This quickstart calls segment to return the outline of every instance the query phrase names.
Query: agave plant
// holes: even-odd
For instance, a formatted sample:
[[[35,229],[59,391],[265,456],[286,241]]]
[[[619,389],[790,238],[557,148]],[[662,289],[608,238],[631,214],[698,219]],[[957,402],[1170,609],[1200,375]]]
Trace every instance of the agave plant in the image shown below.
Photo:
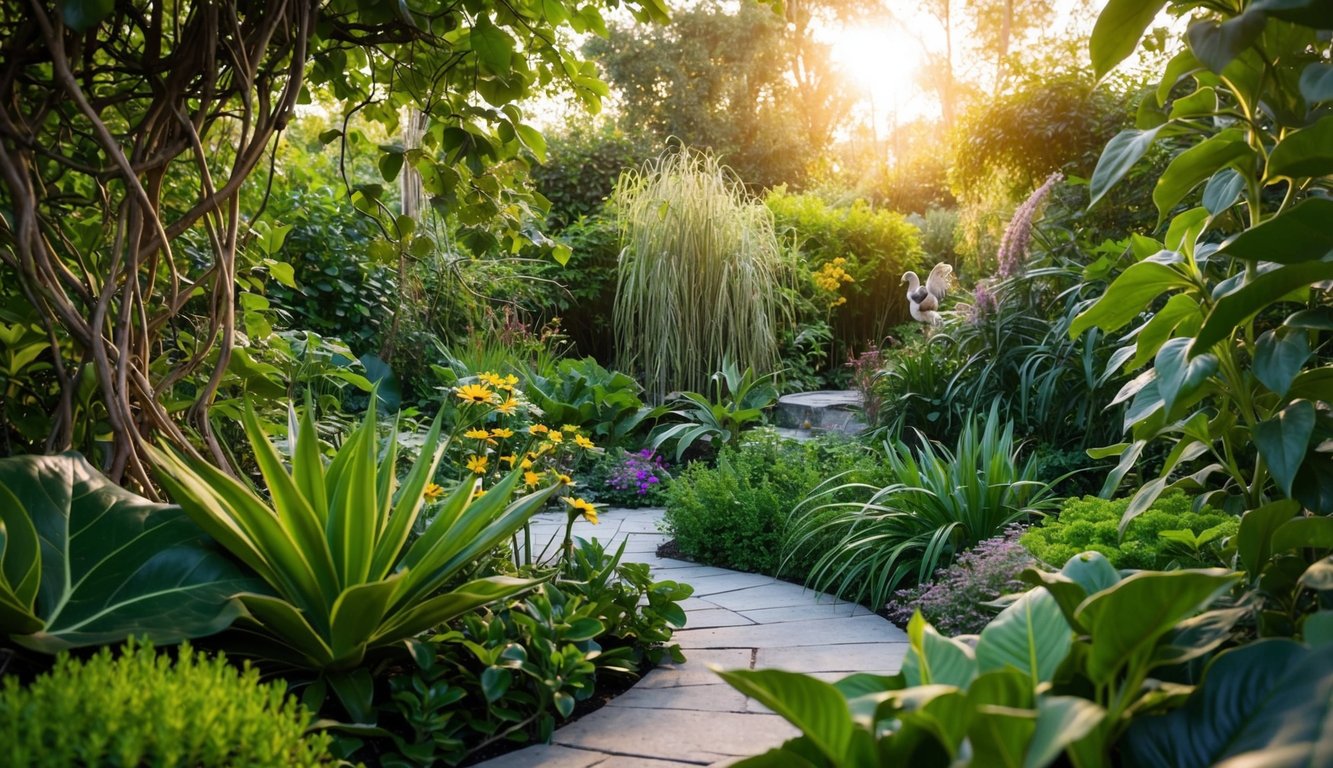
[[[409,638],[492,601],[513,597],[539,581],[496,576],[481,578],[447,589],[456,577],[520,527],[556,492],[556,485],[510,502],[522,472],[513,472],[482,493],[477,482],[464,482],[442,500],[417,539],[409,536],[422,509],[424,492],[442,454],[438,417],[427,437],[418,460],[399,487],[396,480],[398,442],[390,441],[385,458],[377,463],[379,445],[374,408],[344,441],[327,467],[321,458],[316,430],[309,409],[291,424],[293,453],[289,470],[250,409],[246,410],[244,426],[268,492],[266,497],[207,463],[187,460],[161,449],[153,452],[162,470],[161,483],[192,519],[261,577],[273,594],[246,592],[238,597],[259,629],[283,647],[275,657],[310,668],[333,671],[356,668],[370,650]]]
[[[796,508],[792,531],[784,545],[784,563],[804,552],[820,552],[807,581],[814,588],[868,601],[867,605],[882,607],[899,583],[925,580],[943,563],[966,547],[1001,533],[1006,526],[1052,507],[1049,486],[1038,481],[1032,460],[1020,461],[1011,421],[1002,424],[997,403],[992,405],[983,425],[974,420],[966,424],[953,451],[920,437],[919,449],[898,441],[885,444],[885,457],[896,482],[883,487],[841,482],[841,475],[825,482]]]

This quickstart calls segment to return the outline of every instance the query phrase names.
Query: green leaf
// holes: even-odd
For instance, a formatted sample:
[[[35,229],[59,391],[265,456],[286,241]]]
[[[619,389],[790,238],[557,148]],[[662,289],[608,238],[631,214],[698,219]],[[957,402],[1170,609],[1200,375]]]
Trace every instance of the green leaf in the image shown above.
[[[1333,261],[1292,264],[1261,274],[1238,289],[1220,298],[1210,312],[1191,349],[1191,354],[1198,354],[1231,337],[1236,328],[1267,307],[1294,292],[1325,280],[1333,280]]]
[[[1187,29],[1186,38],[1197,59],[1215,73],[1221,74],[1232,60],[1256,41],[1264,30],[1266,19],[1262,12],[1248,11],[1223,21],[1207,19],[1196,22]]]
[[[469,37],[472,48],[476,53],[482,69],[490,74],[499,75],[508,74],[511,68],[514,49],[514,41],[507,33],[495,25],[489,16],[483,14],[478,19],[475,26],[470,30]]]
[[[1303,640],[1312,647],[1322,649],[1326,652],[1333,646],[1333,610],[1323,610],[1307,616],[1302,626]]]
[[[1093,702],[1074,696],[1042,696],[1038,702],[1037,727],[1028,746],[1023,768],[1043,768],[1056,760],[1068,745],[1081,739],[1102,723],[1106,715],[1105,710]]]
[[[1168,417],[1176,403],[1186,399],[1201,387],[1218,369],[1219,361],[1215,355],[1206,354],[1190,357],[1190,351],[1193,339],[1186,337],[1176,337],[1162,344],[1154,360],[1158,393],[1163,400]]]
[[[1206,210],[1215,216],[1220,214],[1236,203],[1245,187],[1245,178],[1239,172],[1232,168],[1224,168],[1211,177],[1205,187],[1203,195],[1203,204]]]
[[[488,703],[494,703],[500,700],[508,690],[512,681],[512,673],[507,669],[495,666],[489,666],[483,672],[480,679],[483,695]]]
[[[1270,180],[1282,177],[1296,180],[1333,174],[1333,116],[1325,116],[1310,126],[1288,134],[1276,145],[1269,156],[1266,177]],[[1324,202],[1333,203],[1331,199],[1323,198]]]
[[[1164,220],[1170,211],[1189,191],[1224,167],[1240,165],[1253,157],[1253,151],[1245,140],[1244,134],[1239,128],[1229,128],[1182,152],[1174,158],[1159,178],[1153,192],[1153,200],[1159,212],[1159,219]]]
[[[1209,86],[1202,86],[1187,96],[1175,100],[1171,107],[1170,118],[1174,119],[1203,116],[1209,116],[1217,111],[1218,99],[1216,90]]]
[[[1079,623],[1086,627],[1091,638],[1086,667],[1089,678],[1098,685],[1108,684],[1121,669],[1141,662],[1144,657],[1173,626],[1203,609],[1234,583],[1235,575],[1223,568],[1166,572],[1143,571],[1135,573],[1108,589],[1089,597],[1075,614]]]
[[[1168,265],[1153,261],[1143,261],[1130,266],[1114,281],[1092,307],[1079,314],[1070,325],[1069,336],[1076,339],[1086,329],[1095,326],[1109,332],[1117,330],[1144,311],[1159,295],[1173,288],[1189,287],[1190,283],[1183,275]]]
[[[1247,512],[1242,516],[1237,538],[1237,552],[1242,564],[1252,580],[1260,577],[1272,554],[1272,537],[1277,529],[1295,516],[1300,510],[1300,505],[1293,501],[1286,500],[1271,503]]]
[[[911,646],[903,664],[902,673],[909,686],[935,684],[966,688],[977,674],[977,663],[973,650],[965,644],[940,635],[917,611],[909,622],[907,629]]]
[[[114,0],[61,0],[60,7],[62,19],[67,26],[78,32],[85,32],[94,27],[111,14],[114,9]]]
[[[1222,654],[1209,666],[1202,685],[1191,695],[1183,707],[1164,716],[1135,718],[1122,740],[1126,764],[1154,768],[1257,767],[1313,766],[1327,763],[1333,741],[1333,654],[1307,648],[1286,639],[1260,640]]]
[[[1252,11],[1262,11],[1273,17],[1312,29],[1321,30],[1333,29],[1333,0],[1255,0],[1251,6]]]
[[[744,670],[724,671],[718,670],[717,674],[735,689],[764,705],[800,729],[834,765],[844,765],[854,726],[845,699],[833,685],[809,676],[780,670]]]
[[[31,567],[9,570],[10,552],[5,552],[5,577],[20,573],[17,594],[35,597],[32,613],[45,625],[38,631],[12,635],[13,642],[50,654],[68,648],[117,643],[131,636],[145,636],[164,645],[219,632],[240,615],[240,608],[230,597],[255,585],[188,519],[179,507],[151,502],[114,485],[76,453],[53,456],[25,456],[0,460],[0,499],[21,505],[0,516],[7,530],[6,545],[27,552],[31,543],[19,526],[9,525],[16,511],[29,520],[40,544],[40,560],[22,559],[40,565],[40,585],[34,596],[30,587]],[[26,628],[0,627],[6,633]]]
[[[1292,264],[1322,259],[1333,249],[1333,229],[1326,225],[1333,217],[1333,199],[1311,196],[1280,214],[1244,231],[1226,242],[1218,251],[1231,257],[1255,261],[1265,261],[1283,264]]]
[[[1027,592],[1016,601],[1008,606],[982,630],[976,649],[976,659],[979,670],[983,672],[1011,667],[1026,675],[1034,688],[1041,683],[1050,681],[1055,671],[1063,661],[1072,642],[1072,633],[1055,598],[1045,588],[1035,588]]]
[[[397,177],[403,165],[405,155],[401,152],[389,152],[380,155],[378,162],[378,167],[383,179],[388,182],[393,182]]]
[[[270,259],[265,261],[265,265],[268,269],[270,275],[276,280],[283,285],[293,289],[300,289],[295,278],[294,267],[289,263]]]
[[[1253,429],[1254,440],[1274,479],[1285,495],[1292,496],[1292,484],[1298,470],[1305,459],[1314,429],[1316,416],[1314,404],[1307,400],[1297,400],[1286,407],[1273,419],[1259,423]]]
[[[1100,79],[1134,51],[1145,30],[1165,4],[1165,0],[1109,0],[1096,21],[1090,40],[1090,54],[1095,73]]]
[[[1265,331],[1256,342],[1254,362],[1252,368],[1255,375],[1266,387],[1280,397],[1285,396],[1311,354],[1306,332],[1287,328]]]
[[[1333,101],[1333,65],[1317,62],[1312,62],[1306,66],[1301,75],[1299,85],[1302,96],[1312,105],[1330,101]]]
[[[1090,197],[1089,208],[1096,204],[1144,155],[1153,144],[1161,127],[1159,126],[1147,130],[1129,129],[1122,131],[1109,141],[1100,156],[1089,183]]]
[[[1273,532],[1272,541],[1272,549],[1275,554],[1296,549],[1311,548],[1323,550],[1333,548],[1333,517],[1315,516],[1317,517],[1299,517],[1286,521]]]

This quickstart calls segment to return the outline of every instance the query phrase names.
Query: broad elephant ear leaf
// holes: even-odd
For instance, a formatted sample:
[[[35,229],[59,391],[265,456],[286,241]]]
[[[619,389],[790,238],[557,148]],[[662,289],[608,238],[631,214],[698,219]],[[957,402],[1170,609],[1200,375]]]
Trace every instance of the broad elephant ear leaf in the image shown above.
[[[35,650],[53,653],[66,648],[115,643],[132,636],[146,636],[157,643],[172,643],[219,632],[240,615],[241,609],[231,596],[260,586],[241,571],[177,506],[154,503],[112,484],[77,453],[54,456],[26,456],[0,460],[0,486],[18,500],[37,535],[40,551],[40,583],[29,610],[43,625],[38,631],[24,632],[18,627],[0,626],[16,643]]]

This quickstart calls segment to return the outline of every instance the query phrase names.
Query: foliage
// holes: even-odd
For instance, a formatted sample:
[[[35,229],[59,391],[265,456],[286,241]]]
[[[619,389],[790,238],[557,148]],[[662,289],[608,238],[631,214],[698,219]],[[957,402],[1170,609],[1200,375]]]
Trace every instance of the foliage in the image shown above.
[[[931,207],[922,214],[910,214],[907,220],[920,231],[921,245],[925,260],[930,263],[948,262],[953,264],[957,259],[955,248],[955,233],[958,223],[958,214],[956,210],[938,207]]]
[[[1302,712],[1310,699],[1324,697],[1333,678],[1329,655],[1291,643],[1261,644],[1223,653],[1208,668],[1194,699],[1227,700],[1226,713],[1210,712],[1206,737],[1186,726],[1201,723],[1194,700],[1182,724],[1178,715],[1128,738],[1138,718],[1179,706],[1183,698],[1150,677],[1168,678],[1213,651],[1226,636],[1226,609],[1203,612],[1237,580],[1235,575],[1219,569],[1137,573],[1122,579],[1099,554],[1074,557],[1059,574],[1025,573],[1039,585],[1009,605],[981,632],[974,645],[941,636],[917,614],[909,624],[910,649],[899,676],[855,675],[833,684],[787,672],[741,670],[721,673],[727,682],[797,725],[803,735],[766,754],[738,763],[742,766],[1025,765],[1041,768],[1063,758],[1076,766],[1107,767],[1120,744],[1137,743],[1162,757],[1153,765],[1212,764],[1211,759],[1177,763],[1170,755],[1204,750],[1212,759],[1236,757],[1235,766],[1291,753],[1295,764],[1314,755],[1322,712]],[[1307,674],[1293,695],[1277,695],[1271,679],[1254,689],[1257,671]]]
[[[596,542],[579,541],[560,581],[541,585],[524,599],[511,601],[491,611],[465,616],[453,629],[413,645],[414,670],[392,678],[393,702],[384,706],[384,724],[392,726],[398,753],[412,764],[430,764],[439,759],[451,765],[497,741],[547,741],[557,721],[568,718],[578,703],[594,695],[598,678],[605,674],[635,675],[667,653],[681,659],[678,646],[662,647],[686,620],[677,602],[689,596],[690,586],[652,580],[645,565],[620,562],[624,549],[609,554]]]
[[[660,142],[675,141],[724,157],[746,182],[760,189],[784,183],[802,184],[831,139],[838,118],[852,106],[844,82],[831,71],[826,44],[799,37],[772,6],[749,0],[729,9],[712,2],[674,11],[671,23],[660,27],[613,25],[606,41],[596,40],[587,48],[598,60],[619,97],[620,124],[625,131],[650,134]]]
[[[280,282],[293,284],[291,265],[273,258],[273,244],[256,225],[246,189],[301,101],[325,95],[345,123],[320,137],[345,149],[354,141],[347,124],[354,113],[397,135],[402,115],[414,108],[423,126],[421,147],[384,143],[375,154],[383,181],[393,184],[405,167],[419,174],[430,205],[455,217],[458,243],[474,253],[518,249],[539,239],[528,225],[539,201],[518,189],[530,162],[545,155],[544,141],[514,104],[559,80],[593,106],[607,90],[592,65],[568,47],[566,33],[604,30],[601,4],[554,2],[525,7],[480,4],[464,9],[431,0],[386,5],[342,0],[320,5],[284,0],[255,9],[238,2],[181,4],[173,13],[151,13],[132,3],[82,2],[13,6],[0,21],[5,39],[31,41],[1,58],[4,134],[0,204],[6,211],[0,260],[7,284],[14,278],[50,338],[62,341],[53,363],[64,397],[56,398],[55,449],[70,447],[78,430],[73,420],[95,415],[73,408],[86,368],[100,408],[107,411],[112,441],[105,465],[114,480],[127,473],[145,489],[152,488],[144,447],[157,435],[183,449],[192,442],[165,403],[193,404],[183,413],[218,465],[228,463],[206,414],[239,342],[237,295],[255,292],[249,272],[266,272]],[[402,265],[406,255],[434,251],[440,243],[388,206],[384,184],[367,183],[348,190],[353,206],[376,218],[380,236],[369,246]],[[638,18],[666,19],[666,6],[651,0],[626,4]],[[102,435],[85,434],[88,456]]]
[[[552,281],[556,286],[542,292],[536,304],[538,313],[548,317],[558,317],[577,353],[608,362],[614,357],[614,341],[613,314],[605,310],[615,305],[618,263],[621,250],[618,226],[614,215],[600,208],[590,215],[578,218],[558,233],[557,238],[570,249],[569,261],[563,266],[546,261],[530,265],[535,279]]]
[[[76,453],[55,456],[28,456],[0,459],[0,631],[20,645],[48,653],[75,647],[102,645],[140,636],[165,643],[212,634],[226,628],[241,612],[232,595],[255,586],[178,507],[154,503],[112,484]]]
[[[796,509],[782,545],[782,560],[813,559],[815,566],[806,573],[806,582],[812,588],[882,607],[898,585],[925,582],[936,569],[973,544],[1000,534],[1007,526],[1040,513],[1051,505],[1048,486],[1035,480],[1031,459],[1020,460],[1012,422],[1003,422],[997,407],[993,405],[985,419],[974,419],[963,428],[954,450],[933,444],[918,432],[919,446],[913,449],[901,441],[885,442],[884,449],[890,483],[880,486],[833,476],[819,486]]]
[[[675,461],[679,463],[687,450],[702,438],[708,440],[710,450],[717,451],[723,446],[737,446],[744,430],[766,422],[765,410],[777,400],[777,391],[770,376],[757,376],[748,366],[742,374],[733,361],[724,359],[722,369],[711,375],[708,395],[695,392],[676,393],[660,410],[668,420],[654,429],[651,435],[650,446],[654,451],[665,445],[675,444]]]
[[[954,563],[935,572],[929,581],[896,592],[886,608],[888,618],[901,626],[906,626],[918,610],[928,622],[946,636],[980,633],[994,617],[996,610],[988,610],[988,606],[1003,596],[1023,591],[1024,584],[1019,577],[1025,568],[1035,565],[1033,557],[1018,541],[1024,529],[1012,526],[1002,535],[979,542],[959,555]]]
[[[1238,533],[1239,518],[1207,508],[1196,511],[1191,507],[1191,498],[1176,491],[1159,497],[1149,509],[1134,519],[1122,534],[1118,524],[1129,503],[1129,499],[1107,500],[1091,497],[1067,500],[1056,517],[1046,519],[1023,535],[1022,543],[1038,558],[1047,563],[1063,562],[1081,552],[1094,551],[1101,553],[1117,568],[1160,570],[1177,567],[1204,567],[1224,563],[1220,553],[1222,542]]]
[[[860,199],[848,206],[831,206],[814,195],[789,193],[781,188],[769,191],[764,202],[772,213],[779,230],[791,233],[800,253],[813,271],[840,258],[846,261],[839,263],[852,279],[839,289],[845,302],[832,308],[829,319],[835,341],[831,359],[842,360],[862,350],[867,343],[876,343],[883,339],[890,326],[907,319],[907,304],[899,282],[904,271],[921,269],[924,264],[918,231],[901,215],[885,210],[876,210]]]
[[[547,160],[532,170],[533,185],[551,204],[546,222],[562,233],[581,219],[599,217],[622,172],[639,166],[653,154],[643,146],[642,134],[638,131],[626,132],[609,123],[600,121],[594,124],[574,123],[547,138]]]
[[[671,480],[671,475],[662,458],[649,447],[632,453],[619,448],[605,452],[584,474],[586,488],[585,495],[614,506],[630,508],[663,506],[666,501],[666,490]]]
[[[466,574],[475,561],[510,536],[558,489],[557,484],[509,503],[523,472],[518,468],[482,493],[476,483],[464,482],[447,495],[416,538],[411,537],[427,485],[440,458],[438,418],[421,447],[421,456],[399,486],[396,473],[399,443],[393,440],[380,460],[375,409],[369,409],[362,424],[344,439],[329,465],[324,464],[310,408],[289,429],[292,463],[290,471],[249,410],[246,415],[246,432],[264,481],[267,498],[208,464],[158,450],[165,488],[198,524],[264,580],[267,590],[239,594],[256,627],[276,644],[266,651],[276,658],[305,667],[331,671],[350,670],[361,664],[370,649],[391,645],[493,601],[512,596],[536,585],[532,580],[485,576],[458,585],[450,580]]]
[[[659,403],[666,392],[681,389],[701,390],[707,377],[727,359],[765,375],[777,368],[777,329],[789,316],[780,248],[774,232],[772,216],[764,206],[749,199],[737,177],[712,155],[684,149],[666,153],[637,171],[621,176],[613,199],[625,248],[619,264],[615,317],[618,366],[653,384],[652,394]]]
[[[582,428],[598,439],[614,444],[626,442],[649,414],[639,397],[640,385],[626,374],[608,371],[590,357],[577,360],[562,360],[550,377],[534,375],[528,377],[524,386],[530,401],[541,411],[545,420],[559,424],[572,424]]]
[[[1136,125],[1108,142],[1090,182],[1093,205],[1155,144],[1168,145],[1174,154],[1151,195],[1166,231],[1161,241],[1135,235],[1127,261],[1099,302],[1078,316],[1069,331],[1075,336],[1093,327],[1112,333],[1132,324],[1114,361],[1128,372],[1140,371],[1114,399],[1129,404],[1124,426],[1130,440],[1115,447],[1123,458],[1105,487],[1110,493],[1149,445],[1159,441],[1170,451],[1160,473],[1136,492],[1124,516],[1122,528],[1170,487],[1207,491],[1208,504],[1252,513],[1274,498],[1288,497],[1320,515],[1333,511],[1333,457],[1318,448],[1333,431],[1329,399],[1328,280],[1333,279],[1328,240],[1317,223],[1327,214],[1333,146],[1326,140],[1333,125],[1323,112],[1331,94],[1320,85],[1329,48],[1326,13],[1313,2],[1298,2],[1279,8],[1249,2],[1223,8],[1203,7],[1185,35],[1190,46],[1172,58],[1157,89],[1142,106]],[[1130,54],[1149,19],[1165,2],[1113,5],[1102,12],[1090,43],[1093,63],[1101,74]],[[1202,205],[1180,210],[1201,186]],[[1199,3],[1170,2],[1173,11],[1185,12]]]
[[[181,765],[215,768],[239,765],[331,766],[328,735],[306,735],[313,717],[288,695],[282,682],[260,683],[258,671],[248,666],[239,671],[226,663],[225,656],[209,657],[185,644],[171,657],[155,653],[152,643],[129,642],[114,659],[108,647],[86,660],[76,660],[61,652],[51,670],[23,688],[13,676],[0,682],[0,737],[10,764],[37,767]]]
[[[693,561],[747,571],[793,576],[807,572],[813,558],[795,559],[783,567],[779,554],[793,506],[833,474],[862,482],[875,482],[883,478],[883,468],[856,442],[823,437],[806,443],[790,442],[765,429],[748,433],[740,446],[721,450],[715,468],[694,462],[678,475],[668,488],[665,521],[678,547]]]

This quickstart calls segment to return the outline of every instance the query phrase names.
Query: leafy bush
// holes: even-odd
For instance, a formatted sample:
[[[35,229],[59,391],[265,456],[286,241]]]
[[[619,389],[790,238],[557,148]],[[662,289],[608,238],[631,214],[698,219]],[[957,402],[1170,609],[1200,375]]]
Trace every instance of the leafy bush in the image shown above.
[[[957,258],[955,246],[955,231],[958,225],[959,215],[956,210],[936,207],[932,207],[923,214],[911,214],[907,220],[921,232],[921,244],[924,255],[932,263],[943,261],[953,263]]]
[[[1130,499],[1106,500],[1090,496],[1065,501],[1058,515],[1030,529],[1022,538],[1022,544],[1045,563],[1059,563],[1083,551],[1098,551],[1118,568],[1159,570],[1174,567],[1200,567],[1222,564],[1216,548],[1224,538],[1233,536],[1239,529],[1239,518],[1205,507],[1199,511],[1193,511],[1191,498],[1182,492],[1172,492],[1159,497],[1150,508],[1130,521],[1122,536],[1118,527]],[[1172,530],[1187,532],[1194,536],[1171,535]]]
[[[783,561],[814,560],[814,567],[804,572],[807,585],[815,589],[861,601],[877,608],[884,605],[898,584],[924,582],[940,565],[975,543],[999,534],[1006,527],[1050,507],[1049,487],[1036,480],[1031,460],[1021,461],[1011,422],[1003,422],[994,405],[983,422],[976,418],[965,426],[953,451],[933,444],[918,433],[920,444],[915,449],[898,440],[884,445],[890,484],[879,486],[841,477],[830,478],[800,503],[781,548]]]
[[[627,134],[608,123],[596,127],[576,123],[564,132],[547,135],[547,159],[530,171],[536,190],[552,204],[547,216],[548,225],[565,234],[582,217],[597,217],[623,171],[639,166],[650,156],[640,136]]]
[[[891,326],[907,319],[907,304],[900,282],[903,271],[921,269],[923,262],[919,231],[898,213],[875,209],[862,200],[845,207],[833,207],[815,195],[789,193],[780,188],[769,192],[764,200],[780,231],[786,230],[794,236],[798,249],[813,271],[837,259],[846,259],[842,266],[851,278],[839,291],[847,301],[833,308],[831,320],[835,342],[832,360],[843,360],[867,343],[881,340]]]
[[[665,445],[675,445],[675,461],[680,462],[687,451],[699,440],[707,438],[710,453],[725,445],[736,446],[744,430],[766,422],[765,410],[777,400],[777,391],[771,377],[755,375],[749,367],[742,374],[730,360],[724,360],[722,369],[711,376],[708,395],[695,392],[676,393],[663,408],[665,420],[651,432],[650,446],[654,451]]]
[[[614,444],[624,441],[641,425],[649,412],[639,397],[640,385],[624,373],[608,371],[590,357],[578,360],[562,360],[550,376],[530,375],[524,384],[530,401],[539,408],[547,421],[560,425],[571,424],[582,428],[598,439]]]
[[[962,553],[954,563],[935,572],[930,581],[896,592],[886,607],[888,618],[905,627],[917,611],[936,628],[948,636],[979,633],[994,617],[995,611],[983,605],[1006,595],[1026,590],[1020,576],[1025,568],[1035,565],[1035,559],[1018,541],[1023,528],[1012,527],[1001,536],[984,540]]]
[[[452,765],[495,742],[547,741],[557,721],[569,718],[577,703],[591,698],[602,674],[637,675],[668,654],[678,661],[684,660],[677,646],[666,647],[674,629],[685,625],[685,614],[677,603],[692,594],[690,586],[651,579],[647,565],[621,562],[623,548],[608,554],[598,543],[579,540],[556,582],[543,584],[524,599],[512,601],[496,609],[463,617],[453,628],[414,646],[415,670],[392,678],[393,702],[383,705],[384,723],[395,732],[394,748],[413,764],[431,765],[437,759]]]
[[[258,672],[247,665],[240,671],[228,665],[223,657],[211,658],[182,644],[174,662],[168,656],[155,654],[153,646],[130,641],[116,658],[107,647],[83,662],[60,653],[53,668],[25,688],[13,677],[6,677],[0,687],[0,738],[7,764],[35,768],[60,768],[78,766],[191,766],[199,768],[227,768],[231,766],[309,766],[334,764],[327,752],[329,735],[305,736],[313,717],[286,694],[282,682],[260,683]]]
[[[762,573],[779,574],[780,554],[793,506],[833,474],[852,481],[875,482],[883,477],[883,470],[866,450],[855,442],[826,437],[805,443],[790,442],[769,431],[751,431],[738,447],[722,449],[715,468],[696,462],[679,474],[668,489],[665,520],[683,554],[697,562]],[[803,574],[812,560],[797,558],[782,566],[782,575]]]

